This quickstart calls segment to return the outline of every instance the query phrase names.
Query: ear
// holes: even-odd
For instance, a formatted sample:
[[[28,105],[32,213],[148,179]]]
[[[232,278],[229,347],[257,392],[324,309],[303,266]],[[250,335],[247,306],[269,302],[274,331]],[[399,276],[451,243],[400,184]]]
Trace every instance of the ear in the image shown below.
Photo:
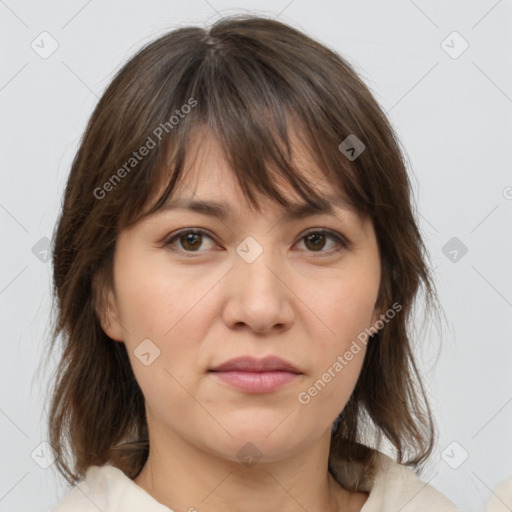
[[[117,305],[114,292],[104,279],[101,278],[101,272],[94,275],[92,284],[93,288],[94,307],[104,333],[112,339],[121,342],[123,341],[123,330],[119,318]]]

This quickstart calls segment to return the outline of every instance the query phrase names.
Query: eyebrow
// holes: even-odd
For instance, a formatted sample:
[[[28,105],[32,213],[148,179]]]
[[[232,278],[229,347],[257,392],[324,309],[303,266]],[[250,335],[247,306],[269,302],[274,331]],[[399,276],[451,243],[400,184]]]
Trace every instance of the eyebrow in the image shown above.
[[[284,218],[287,220],[300,220],[315,215],[324,214],[338,216],[335,211],[335,207],[354,212],[354,207],[346,201],[336,196],[329,196],[313,203],[293,204],[285,208]],[[160,209],[165,211],[180,210],[185,210],[190,211],[224,220],[235,217],[235,214],[229,205],[217,201],[195,200],[180,198],[176,198],[163,205]]]

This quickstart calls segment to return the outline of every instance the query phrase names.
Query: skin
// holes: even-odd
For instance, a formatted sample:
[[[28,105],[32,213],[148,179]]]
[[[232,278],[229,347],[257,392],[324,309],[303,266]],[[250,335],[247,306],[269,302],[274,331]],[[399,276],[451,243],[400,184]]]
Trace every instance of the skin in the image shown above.
[[[349,209],[336,209],[336,215],[321,214],[298,220],[284,221],[282,207],[269,199],[260,197],[261,212],[251,211],[213,138],[200,136],[191,143],[190,153],[199,156],[192,163],[187,159],[185,177],[174,197],[221,201],[232,206],[234,217],[223,220],[184,210],[164,210],[119,234],[114,257],[114,290],[110,291],[108,312],[102,321],[103,330],[113,339],[126,344],[134,374],[145,397],[150,444],[149,460],[134,481],[161,503],[174,510],[268,512],[272,511],[295,512],[307,510],[360,511],[369,494],[349,492],[341,487],[327,470],[331,425],[351,396],[363,363],[365,346],[306,406],[298,401],[298,393],[308,390],[335,361],[348,350],[358,334],[375,323],[382,311],[375,308],[381,275],[379,250],[372,222]],[[291,362],[304,373],[272,393],[252,394],[227,386],[207,370],[236,356],[264,357],[272,353]],[[312,159],[297,146],[295,157],[322,192],[332,193],[332,187],[316,168]],[[308,244],[304,234],[312,228],[327,228],[349,239],[351,245],[345,249],[333,239]],[[236,253],[236,248],[248,235],[254,238],[264,251],[250,264]],[[161,352],[147,367],[133,353],[144,339],[149,339]],[[183,228],[201,228],[210,232],[189,244],[183,236],[166,247],[164,241]],[[250,441],[262,457],[250,467],[240,461],[236,453]],[[288,196],[300,203],[304,202],[288,188]]]

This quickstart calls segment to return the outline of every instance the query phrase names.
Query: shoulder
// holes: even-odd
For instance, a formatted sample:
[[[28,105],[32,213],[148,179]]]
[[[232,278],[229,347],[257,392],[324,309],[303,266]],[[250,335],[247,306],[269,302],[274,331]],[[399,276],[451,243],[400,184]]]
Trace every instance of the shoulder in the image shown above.
[[[400,510],[402,512],[426,512],[434,509],[438,512],[460,512],[452,502],[427,482],[423,481],[410,467],[398,463],[388,456],[378,452],[378,467],[373,481],[368,500],[360,512],[369,512],[378,511],[383,512]]]
[[[360,512],[395,512],[399,510],[403,512],[426,512],[432,510],[439,512],[460,512],[454,504],[427,482],[423,481],[410,467],[400,464],[382,452],[375,451],[375,472],[366,474],[360,464],[346,462],[336,455],[331,458],[331,467],[334,475],[340,483],[350,481],[350,475],[356,473],[362,475],[356,482],[357,490],[369,493],[368,497]],[[359,471],[354,471],[355,467]]]
[[[50,512],[99,512],[114,512],[121,511],[125,512],[145,510],[145,512],[172,512],[170,509],[159,503],[151,496],[138,486],[126,475],[119,469],[110,465],[94,466],[89,467],[83,480],[75,485],[71,491],[60,500]]]
[[[512,477],[508,479],[503,481],[498,485],[497,485],[485,510],[485,512],[507,512],[512,510]]]

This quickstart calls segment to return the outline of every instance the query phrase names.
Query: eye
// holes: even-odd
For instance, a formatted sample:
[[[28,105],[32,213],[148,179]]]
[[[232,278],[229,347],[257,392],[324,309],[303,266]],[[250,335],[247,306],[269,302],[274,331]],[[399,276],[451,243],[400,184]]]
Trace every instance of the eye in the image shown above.
[[[199,229],[185,229],[187,230],[182,230],[173,235],[169,238],[165,240],[164,245],[175,252],[180,250],[173,247],[175,241],[180,242],[181,248],[188,252],[203,252],[197,250],[202,244],[204,237],[212,241],[214,240],[203,230]]]
[[[173,251],[177,252],[181,251],[189,253],[196,252],[202,252],[211,248],[215,243],[210,235],[205,231],[201,229],[184,229],[172,235],[164,241],[164,245]],[[349,247],[349,243],[340,235],[327,229],[319,229],[309,231],[300,238],[300,242],[304,243],[308,252],[314,252],[328,255],[339,252]],[[323,250],[329,240],[334,241],[335,248],[327,251]],[[205,249],[199,250],[204,243],[205,239],[210,241]],[[175,248],[176,243],[182,247]]]
[[[305,246],[311,250],[307,252],[319,252],[327,255],[339,252],[344,249],[347,249],[349,245],[347,241],[340,235],[329,230],[322,229],[310,231],[301,237],[301,241],[304,241]],[[329,239],[339,245],[334,250],[322,251],[326,244]]]

